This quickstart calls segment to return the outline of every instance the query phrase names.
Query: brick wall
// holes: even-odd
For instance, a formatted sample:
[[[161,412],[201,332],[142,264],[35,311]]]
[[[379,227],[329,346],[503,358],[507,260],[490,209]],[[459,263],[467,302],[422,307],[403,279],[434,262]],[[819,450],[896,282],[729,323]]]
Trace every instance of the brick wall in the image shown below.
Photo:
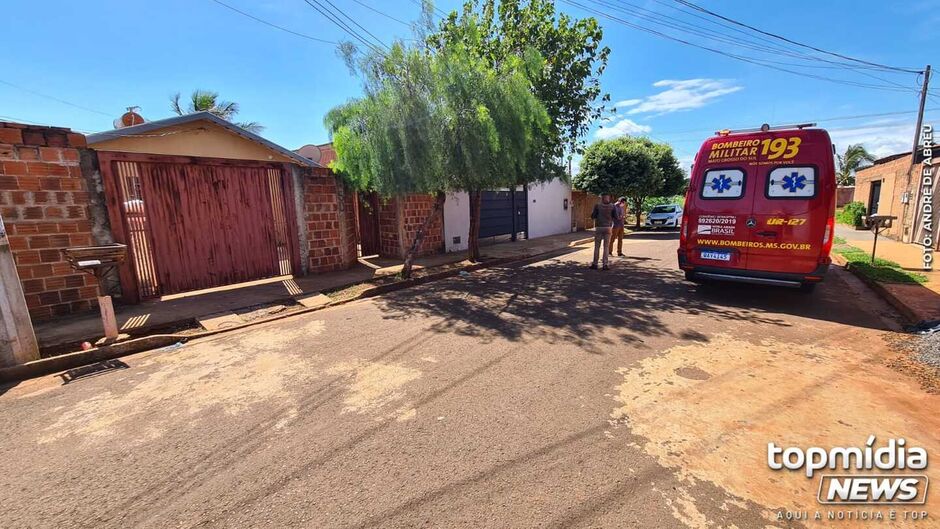
[[[357,201],[356,192],[348,188],[343,188],[343,203],[344,201],[343,216],[344,221],[342,224],[344,230],[343,239],[343,262],[348,263],[348,267],[356,263],[356,260],[359,256],[359,237],[356,231],[356,213]]]
[[[401,258],[402,252],[400,237],[399,210],[398,198],[379,198],[378,214],[380,251],[380,255],[393,258]]]
[[[836,207],[838,208],[842,207],[850,202],[854,201],[854,196],[855,190],[854,186],[837,186],[836,193]]]
[[[304,219],[306,226],[308,249],[307,261],[309,273],[321,273],[349,269],[356,261],[356,250],[354,194],[345,189],[341,181],[328,169],[316,168],[311,170],[305,175],[304,196]]]
[[[856,181],[854,195],[854,201],[862,202],[868,210],[870,200],[871,184],[877,181],[881,181],[881,186],[878,213],[888,215],[898,216],[898,220],[894,221],[891,228],[883,232],[892,238],[900,239],[903,231],[903,206],[901,199],[906,187],[906,181],[910,160],[909,156],[901,156],[893,160],[868,167],[856,172]]]
[[[411,194],[380,201],[378,216],[380,243],[380,255],[400,259],[404,258],[419,228],[433,208],[435,199],[433,195],[417,194]],[[439,212],[430,225],[417,255],[422,256],[444,252],[443,212]]]
[[[89,214],[89,194],[79,166],[79,149],[86,145],[84,136],[64,128],[42,127],[0,122],[0,210],[10,236],[10,242],[31,317],[35,320],[44,320],[55,316],[92,309],[97,296],[97,283],[90,275],[74,272],[65,260],[61,250],[67,247],[93,244]]]
[[[425,195],[412,194],[402,197],[399,201],[403,235],[402,258],[411,245],[418,230],[433,209],[435,199],[434,195]],[[439,212],[431,222],[418,251],[419,256],[429,255],[444,252],[443,218],[442,212]]]

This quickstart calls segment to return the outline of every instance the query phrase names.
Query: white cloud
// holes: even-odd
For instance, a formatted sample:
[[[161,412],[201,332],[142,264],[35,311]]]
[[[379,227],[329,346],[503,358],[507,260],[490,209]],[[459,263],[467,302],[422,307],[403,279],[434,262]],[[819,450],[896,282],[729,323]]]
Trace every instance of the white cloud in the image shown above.
[[[913,140],[914,127],[912,123],[898,122],[874,121],[853,127],[828,129],[837,152],[844,152],[847,146],[854,144],[862,144],[870,153],[879,158],[903,152],[909,151]]]
[[[688,174],[692,165],[694,161],[694,155],[689,155],[685,156],[679,156],[678,161],[681,168]]]
[[[634,106],[642,102],[642,99],[626,99],[628,100],[623,100],[616,103],[614,105],[615,108],[618,108]]]
[[[684,80],[662,80],[655,82],[652,86],[666,89],[656,94],[642,99],[629,99],[616,103],[616,107],[626,106],[631,107],[627,114],[656,113],[663,114],[672,112],[689,110],[702,107],[722,96],[742,90],[742,86],[734,84],[733,80],[699,78]]]
[[[649,133],[652,129],[648,126],[638,124],[629,119],[622,119],[611,126],[599,128],[594,135],[600,139],[607,139],[625,135],[631,135]]]

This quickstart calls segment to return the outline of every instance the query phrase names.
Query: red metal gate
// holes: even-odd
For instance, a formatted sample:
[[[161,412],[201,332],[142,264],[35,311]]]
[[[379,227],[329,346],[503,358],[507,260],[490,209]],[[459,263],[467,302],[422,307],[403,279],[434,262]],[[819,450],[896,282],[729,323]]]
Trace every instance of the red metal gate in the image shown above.
[[[300,266],[289,172],[281,165],[237,160],[220,160],[200,158],[99,153],[114,237],[129,246],[130,256],[121,273],[124,296],[136,300],[289,274]]]
[[[360,251],[361,256],[366,256],[375,255],[380,253],[379,225],[378,218],[378,203],[379,199],[377,193],[358,193],[358,220]]]

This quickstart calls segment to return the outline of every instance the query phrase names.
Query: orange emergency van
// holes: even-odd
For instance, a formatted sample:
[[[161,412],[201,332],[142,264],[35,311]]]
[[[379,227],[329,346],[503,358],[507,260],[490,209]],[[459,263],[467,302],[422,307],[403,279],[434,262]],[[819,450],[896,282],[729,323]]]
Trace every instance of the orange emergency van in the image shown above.
[[[834,150],[828,133],[809,124],[778,127],[764,125],[758,129],[719,132],[704,143],[696,156],[686,197],[686,209],[680,229],[679,264],[690,281],[721,280],[795,287],[808,291],[823,279],[830,263],[830,254],[834,233],[835,183]]]

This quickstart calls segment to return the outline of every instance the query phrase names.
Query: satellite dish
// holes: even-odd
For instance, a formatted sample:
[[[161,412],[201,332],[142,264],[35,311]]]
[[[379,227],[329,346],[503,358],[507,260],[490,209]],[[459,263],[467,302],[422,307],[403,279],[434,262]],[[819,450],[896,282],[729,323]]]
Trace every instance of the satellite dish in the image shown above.
[[[119,129],[145,123],[146,121],[137,111],[139,107],[134,106],[132,107],[128,107],[126,112],[118,119],[114,120],[113,124],[115,129]]]
[[[315,163],[319,163],[322,158],[322,150],[319,146],[312,144],[308,144],[295,151],[302,156],[315,162]]]

